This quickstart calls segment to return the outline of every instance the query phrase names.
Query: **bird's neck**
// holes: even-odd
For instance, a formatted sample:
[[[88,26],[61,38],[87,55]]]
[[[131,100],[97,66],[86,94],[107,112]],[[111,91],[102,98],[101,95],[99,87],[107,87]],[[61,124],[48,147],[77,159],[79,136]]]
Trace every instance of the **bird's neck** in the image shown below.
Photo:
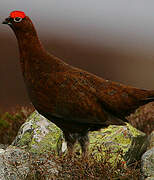
[[[51,54],[48,53],[44,48],[39,39],[35,30],[34,28],[33,31],[27,32],[21,32],[15,31],[15,34],[17,38],[20,54],[20,62],[24,76],[27,71],[30,71],[30,69],[37,69],[36,71],[37,73],[42,71],[43,72],[47,72],[51,71],[53,72],[60,71],[66,68],[67,64],[65,63],[60,59]]]
[[[20,55],[20,59],[23,60],[26,58],[26,59],[30,56],[34,55],[38,55],[43,52],[45,52],[45,51],[39,39],[35,30],[34,28],[34,30],[29,32],[15,31],[15,34],[17,38],[19,49]]]

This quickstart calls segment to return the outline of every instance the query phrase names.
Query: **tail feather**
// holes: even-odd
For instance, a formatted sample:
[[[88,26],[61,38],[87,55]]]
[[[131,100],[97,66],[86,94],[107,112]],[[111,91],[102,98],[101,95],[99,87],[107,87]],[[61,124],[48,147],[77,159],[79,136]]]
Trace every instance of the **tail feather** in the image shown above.
[[[154,102],[154,97],[152,96],[153,97],[148,97],[139,101],[142,103],[145,104],[152,102]]]

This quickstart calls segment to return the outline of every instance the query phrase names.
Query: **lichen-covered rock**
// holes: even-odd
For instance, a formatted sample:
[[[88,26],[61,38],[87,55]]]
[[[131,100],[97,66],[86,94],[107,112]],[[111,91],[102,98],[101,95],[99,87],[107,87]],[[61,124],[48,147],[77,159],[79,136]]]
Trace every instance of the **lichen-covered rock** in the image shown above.
[[[61,130],[54,124],[39,114],[35,111],[35,112],[31,114],[31,115],[27,120],[21,127],[15,139],[12,144],[14,146],[21,147],[26,149],[30,152],[34,153],[35,154],[41,154],[47,152],[53,151],[57,151],[57,143],[62,134]]]
[[[147,150],[148,149],[142,156],[141,161],[141,165],[143,166],[141,166],[144,177],[146,177],[146,180],[150,180],[154,179],[154,131],[149,135],[148,140],[148,146]]]
[[[113,156],[112,161],[114,161],[117,157],[116,153],[120,150],[124,151],[123,152],[123,158],[129,163],[133,162],[134,160],[138,160],[145,150],[146,146],[143,142],[147,139],[145,134],[137,130],[128,124],[125,126],[115,126],[113,125],[99,131],[90,132],[89,135],[90,142],[89,147],[89,152],[98,157],[104,155],[105,150],[109,149]],[[63,137],[62,132],[57,126],[39,114],[35,111],[27,120],[21,127],[19,131],[17,136],[13,142],[12,145],[24,148],[31,152],[35,154],[40,154],[48,152],[57,151],[57,153],[65,152],[67,148],[66,144]],[[77,144],[75,147],[75,152],[80,155],[79,151],[81,151],[80,146]],[[99,152],[100,146],[103,147],[103,152]]]
[[[98,157],[98,149],[97,147],[101,145],[104,145],[104,151],[108,149],[110,149],[110,151],[112,154],[113,158],[110,159],[114,162],[117,157],[116,151],[118,153],[121,149],[123,152],[122,159],[125,161],[127,161],[127,164],[134,162],[135,160],[139,160],[141,156],[145,151],[146,149],[146,145],[144,144],[143,146],[143,144],[146,139],[146,135],[143,133],[132,127],[132,126],[128,124],[125,126],[118,126],[112,125],[105,129],[101,129],[100,131],[96,131],[89,133],[90,141],[89,150],[90,148],[91,153],[96,154]],[[137,152],[136,150],[137,147]],[[100,156],[100,151],[99,154]]]

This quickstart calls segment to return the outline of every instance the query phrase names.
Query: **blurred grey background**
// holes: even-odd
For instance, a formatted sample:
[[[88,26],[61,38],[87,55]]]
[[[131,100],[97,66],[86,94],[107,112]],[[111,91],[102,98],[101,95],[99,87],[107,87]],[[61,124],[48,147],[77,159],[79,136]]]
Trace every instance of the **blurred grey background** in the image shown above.
[[[40,38],[46,49],[55,55],[63,59],[68,63],[89,71],[107,79],[116,81],[142,88],[154,89],[154,1],[152,0],[147,1],[143,0],[80,0],[76,1],[70,0],[28,0],[24,1],[18,0],[0,0],[0,20],[2,21],[9,16],[9,13],[14,10],[22,10],[29,16],[30,16],[38,32]],[[1,24],[0,27],[0,51],[1,55],[0,60],[0,109],[8,110],[16,105],[28,105],[29,103],[22,77],[20,70],[19,58],[17,42],[15,36],[10,28]]]

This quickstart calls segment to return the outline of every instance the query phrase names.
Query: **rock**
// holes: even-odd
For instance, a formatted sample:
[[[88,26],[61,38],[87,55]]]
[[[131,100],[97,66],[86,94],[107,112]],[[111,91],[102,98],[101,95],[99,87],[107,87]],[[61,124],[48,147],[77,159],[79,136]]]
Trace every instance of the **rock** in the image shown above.
[[[7,144],[0,144],[0,149],[5,149],[10,145]]]
[[[154,147],[144,153],[142,157],[142,172],[143,172],[145,177],[151,178],[153,177],[154,179]]]
[[[32,153],[36,154],[40,154],[53,151],[57,151],[57,146],[58,140],[62,137],[62,133],[60,129],[54,124],[39,114],[38,114],[36,110],[35,112],[30,115],[30,116],[26,121],[21,127],[15,139],[12,144],[14,146],[21,147],[27,150]]]
[[[42,155],[38,156],[37,157],[30,153],[25,150],[18,147],[13,146],[9,146],[6,150],[2,149],[0,149],[0,180],[24,180],[28,177],[34,177],[39,180],[39,175],[45,173],[46,180],[49,179],[53,178],[56,174],[57,176],[60,167],[55,163],[53,159],[49,158],[50,154],[48,154],[41,156]],[[38,175],[38,178],[35,177],[37,177]]]
[[[104,151],[110,149],[113,154],[113,161],[117,157],[115,152],[118,152],[121,148],[123,152],[123,157],[126,162],[131,163],[136,160],[140,159],[141,155],[145,152],[146,145],[142,145],[146,138],[145,134],[137,130],[128,124],[125,126],[115,126],[113,125],[99,131],[90,132],[89,135],[90,141],[89,148],[89,152],[94,155],[99,156],[104,155]],[[38,154],[55,151],[59,154],[65,152],[67,148],[66,142],[64,140],[62,132],[57,126],[39,114],[35,111],[27,120],[21,127],[16,138],[11,145],[24,148],[31,153]],[[75,147],[75,152],[80,155],[80,146],[77,144]],[[103,145],[103,152],[98,153],[98,148]]]
[[[150,149],[154,147],[154,129],[152,132],[148,137],[148,145],[147,149]]]
[[[13,147],[10,147],[5,150],[2,150],[1,148],[0,155],[0,179],[3,180],[18,180],[25,179],[30,170],[30,166],[29,165],[30,161],[29,157],[29,153],[22,149],[15,147],[11,146]]]
[[[130,146],[127,152],[125,153],[124,158],[127,162],[127,165],[132,163],[136,161],[136,160],[140,160],[141,158],[141,157],[146,150],[147,148],[147,138],[144,133],[142,134],[141,134],[135,137],[132,137],[131,145]]]
[[[128,124],[125,126],[118,126],[112,125],[105,129],[101,129],[100,131],[96,131],[92,132],[89,134],[90,140],[90,146],[89,146],[91,153],[99,155],[98,154],[97,146],[103,144],[105,148],[104,147],[104,152],[106,149],[110,149],[110,151],[112,154],[113,158],[112,158],[114,163],[116,161],[114,161],[117,157],[117,153],[122,150],[123,151],[122,155],[123,154],[121,159],[128,162],[126,163],[129,164],[135,161],[140,159],[142,154],[144,153],[146,149],[146,145],[144,141],[146,140],[146,135],[143,133],[132,127],[132,126]]]
[[[149,135],[148,140],[148,148],[147,148],[148,150],[142,155],[141,162],[141,167],[143,174],[144,178],[146,178],[146,180],[150,180],[154,179],[154,131]]]
[[[147,135],[151,134],[151,133],[154,129],[154,102],[150,102],[152,103],[149,103],[145,105],[138,108],[135,112],[136,113],[131,114],[128,118],[128,120],[132,126],[147,134]]]

